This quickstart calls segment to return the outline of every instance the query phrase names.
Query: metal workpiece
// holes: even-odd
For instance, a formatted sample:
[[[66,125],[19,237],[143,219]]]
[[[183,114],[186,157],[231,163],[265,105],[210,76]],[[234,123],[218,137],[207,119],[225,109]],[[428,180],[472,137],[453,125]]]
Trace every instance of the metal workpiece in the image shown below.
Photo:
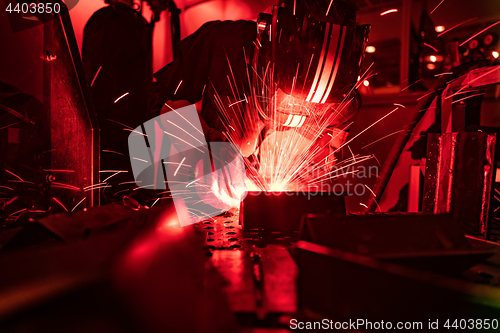
[[[299,310],[317,317],[342,321],[351,318],[364,318],[370,320],[398,321],[411,320],[423,321],[425,325],[429,319],[466,318],[496,318],[500,312],[499,304],[500,288],[482,283],[476,283],[457,278],[445,276],[422,270],[418,270],[370,257],[352,253],[305,241],[299,241],[296,259],[299,269],[298,287]]]
[[[428,135],[426,170],[424,188],[423,211],[436,214],[449,213],[453,215],[456,222],[468,233],[472,235],[480,235],[487,237],[490,200],[495,171],[494,157],[497,134],[460,132],[455,133],[433,134]]]
[[[421,320],[426,325],[428,318],[441,319],[466,317],[471,318],[489,317],[494,318],[500,314],[500,291],[498,263],[500,258],[498,245],[466,237],[451,215],[413,214],[374,214],[333,219],[327,216],[311,215],[304,220],[295,256],[299,271],[297,290],[299,303],[299,312],[307,314],[311,319],[317,317],[343,321],[355,318],[390,321]]]
[[[305,241],[359,255],[367,256],[413,268],[437,272],[449,275],[457,275],[494,254],[496,249],[489,244],[472,241],[465,237],[464,233],[453,217],[449,214],[392,213],[343,216],[331,217],[326,215],[316,214],[307,215],[303,220],[299,237],[300,241]]]
[[[284,233],[293,233],[298,231],[303,214],[314,213],[337,214],[346,215],[344,194],[340,195],[334,192],[304,192],[284,191],[276,192],[256,191],[254,192],[249,192],[245,198],[241,203],[239,216],[240,222],[244,230],[258,230],[265,233],[279,232]]]
[[[238,316],[249,316],[258,321],[285,314],[293,314],[297,311],[296,289],[297,267],[290,252],[297,238],[276,233],[271,237],[267,238],[255,231],[244,231],[238,223],[238,215],[226,214],[197,225],[198,229],[206,232],[206,243],[210,252],[211,262],[225,281],[223,289],[227,296],[231,311]]]

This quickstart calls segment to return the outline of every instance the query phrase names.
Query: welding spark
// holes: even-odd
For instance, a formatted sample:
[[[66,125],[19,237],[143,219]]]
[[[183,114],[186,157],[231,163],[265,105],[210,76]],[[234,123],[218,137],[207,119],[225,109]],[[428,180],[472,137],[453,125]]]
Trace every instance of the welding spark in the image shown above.
[[[179,164],[174,173],[174,176],[176,176],[178,171],[179,171],[180,168],[184,161],[185,161],[186,157],[184,157]]]
[[[141,189],[150,187],[154,187],[155,185],[156,184],[152,184],[150,185],[146,185],[137,187],[132,190],[135,191]]]
[[[463,24],[473,20],[477,18],[475,17],[470,19],[469,19],[454,26],[448,29],[437,35],[437,37],[439,37],[452,30]]]
[[[383,140],[384,139],[396,134],[399,133],[404,132],[409,130],[399,130],[401,131],[397,131],[393,133],[387,135],[368,144],[360,148],[361,149],[365,149],[365,148],[374,144],[378,142]]]
[[[102,182],[102,183],[91,185],[83,188],[83,190],[91,189],[91,188],[99,186],[106,185],[106,183]]]
[[[326,12],[326,15],[324,16],[328,16],[330,10],[333,2],[333,0],[331,0]]]
[[[159,198],[157,198],[150,207],[151,208],[161,199]]]
[[[102,181],[105,183],[111,178],[119,174],[120,173],[126,173],[129,171],[121,170],[122,171],[118,171],[111,175]]]
[[[208,214],[200,210],[192,208],[188,208],[188,212],[189,211],[195,215],[200,217],[201,218],[207,217],[208,218],[210,214]],[[196,212],[198,212],[202,213],[202,215],[194,213]]]
[[[6,169],[5,170],[6,172],[12,175],[18,179],[22,182],[24,182],[24,181],[21,177]]]
[[[126,181],[128,182],[124,182],[117,184],[119,185],[130,184],[134,184],[142,182],[143,181]]]
[[[495,71],[498,71],[498,66],[496,66],[492,69],[484,73],[469,81],[467,85],[457,91],[457,92],[446,97],[445,99],[448,99],[454,97],[454,96],[459,94],[466,93],[466,90],[464,93],[464,90],[472,86],[470,84],[490,74]]]
[[[149,161],[142,159],[134,157],[131,158],[133,159],[147,163],[149,163]]]
[[[28,212],[33,213],[44,213],[47,211],[43,210],[28,210]]]
[[[19,210],[8,215],[9,217],[28,210],[26,209],[28,208],[24,208],[20,210]]]
[[[352,158],[355,164],[356,160],[355,157],[350,147],[348,146],[347,146],[351,154]]]
[[[132,130],[127,128],[125,128],[122,130],[129,131],[132,133],[139,134],[139,135],[143,135],[144,137],[148,137],[148,135],[143,133],[136,130]]]
[[[436,91],[431,91],[427,93],[418,98],[417,97],[417,101],[419,101],[424,98],[434,93],[436,93]],[[439,89],[437,90],[441,90],[443,89]]]
[[[422,44],[430,48],[436,52],[438,52],[438,50],[433,46],[429,44],[425,43]]]
[[[204,151],[190,143],[172,134],[168,132],[165,131],[163,132],[170,136],[175,138],[185,143],[198,150],[199,151],[204,153]]]
[[[116,151],[108,150],[102,150],[102,152],[113,153],[121,155],[125,155],[124,154]]]
[[[194,125],[188,120],[180,113],[176,110],[172,109],[173,111],[183,119],[196,130],[201,134],[204,135],[204,133],[200,130],[199,130],[197,126]]]
[[[125,127],[131,130],[134,130],[134,128],[132,128],[132,127],[118,121],[111,119],[106,119],[106,120],[116,123]]]
[[[127,188],[128,189],[126,189],[119,191],[116,192],[112,195],[115,196],[116,196],[121,193],[126,192],[131,190]]]
[[[52,187],[61,188],[77,191],[81,191],[81,189],[77,187],[67,184],[55,182],[52,182],[51,185]]]
[[[372,191],[372,189],[365,184],[364,186],[372,193],[373,197],[377,197],[375,193]]]
[[[174,93],[175,96],[180,87],[183,81],[181,80],[178,85]]]
[[[418,80],[402,89],[401,92],[405,91],[405,90],[414,85],[423,80],[424,79],[420,79]]]
[[[248,102],[246,96],[245,98],[239,101],[233,103],[228,106],[229,107],[231,107],[237,104],[244,102]]]
[[[380,16],[382,16],[386,15],[390,13],[393,13],[398,12],[398,9],[391,9],[386,11],[385,11],[381,13],[380,12]]]
[[[454,104],[470,98],[486,94],[484,93],[477,93],[479,94],[474,94],[460,99],[452,102],[452,104]]]
[[[33,184],[35,183],[30,181],[26,181],[22,180],[24,181],[16,180],[8,180],[7,182],[20,183]]]
[[[172,164],[179,165],[179,163],[175,162],[169,162],[163,161],[163,164]],[[183,164],[184,167],[192,167],[192,166],[187,164]]]
[[[72,212],[87,198],[85,197],[77,203],[73,208],[71,211]]]
[[[22,123],[22,121],[18,121],[18,122],[13,123],[0,128],[0,130],[4,130],[3,129],[11,127],[16,125],[20,123]]]
[[[129,92],[126,92],[126,93],[119,97],[113,102],[116,103],[123,98],[128,95],[129,95]]]
[[[58,204],[67,212],[68,212],[68,210],[57,198],[53,197],[51,198]]]
[[[363,81],[367,81],[368,80],[372,77],[378,75],[378,73],[371,73],[371,74],[366,76],[366,77],[363,78]]]
[[[446,75],[450,75],[454,73],[452,72],[444,72],[439,74],[433,75],[436,77]]]
[[[181,130],[185,133],[187,134],[197,141],[203,146],[205,145],[205,144],[190,133],[185,130],[181,127],[169,120],[167,120],[167,122],[173,125]]]
[[[230,86],[234,96],[240,96],[236,83],[234,86],[235,86],[236,94],[235,93],[234,89],[233,91],[233,86],[231,83],[231,81],[228,76],[227,78],[229,82]],[[235,79],[232,67],[230,63],[229,58],[227,54],[227,52],[225,52],[226,58],[229,66],[230,72],[234,82],[236,82]],[[270,35],[271,37],[271,34]],[[246,96],[245,97],[246,99]]]
[[[477,36],[500,23],[500,21],[497,22],[489,26],[475,34],[468,39],[463,42],[459,45],[460,47],[462,46]]]
[[[102,66],[100,66],[97,71],[90,85],[92,87],[99,73],[102,68]]]
[[[18,199],[20,198],[17,196],[16,196],[12,198],[6,202],[4,206],[7,206],[11,204],[17,200]]]
[[[85,189],[84,192],[97,190],[102,189],[108,188],[113,186],[108,184],[107,184],[105,185],[104,185],[96,187]]]
[[[443,0],[430,12],[430,14],[434,14],[432,13],[445,1]]]
[[[372,189],[365,184],[364,185],[372,194],[374,198],[376,198],[376,194],[372,191]],[[374,201],[376,204],[379,211],[379,212],[383,212],[382,211],[377,201],[375,199]]]
[[[195,179],[195,180],[187,184],[186,187],[188,187],[198,181],[200,179]]]
[[[399,107],[396,108],[369,126],[352,138],[347,142],[345,143],[340,147],[335,150],[335,152],[336,152],[342,148],[344,146],[351,142],[357,137],[362,134],[375,125],[393,113],[399,109]]]
[[[175,109],[171,107],[168,103],[165,103],[164,106],[168,106],[166,107],[170,108],[171,111],[175,111]]]

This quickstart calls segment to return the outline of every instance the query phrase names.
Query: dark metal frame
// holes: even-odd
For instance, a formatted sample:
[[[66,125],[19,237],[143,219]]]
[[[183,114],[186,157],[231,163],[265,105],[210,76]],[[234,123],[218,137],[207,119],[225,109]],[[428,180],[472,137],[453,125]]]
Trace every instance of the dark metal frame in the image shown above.
[[[396,140],[382,168],[380,175],[373,189],[374,195],[370,198],[366,212],[375,212],[377,206],[377,202],[382,196],[403,149],[408,142],[415,127],[425,114],[423,111],[427,110],[435,98],[441,95],[452,82],[454,86],[467,86],[476,88],[486,85],[499,83],[497,74],[495,81],[495,74],[497,71],[492,70],[491,67],[484,67],[473,69],[479,64],[474,62],[462,65],[452,70],[452,74],[441,76],[429,90],[431,92],[421,98],[415,108],[411,110],[412,114],[411,121],[408,125],[408,131],[402,132]],[[485,75],[485,70],[492,73]],[[500,69],[500,66],[496,66]]]
[[[55,1],[61,5],[61,10],[59,14],[54,14],[54,20],[44,23],[44,53],[49,54],[53,46],[52,41],[56,25],[62,30],[64,36],[67,49],[69,52],[73,66],[72,72],[76,77],[78,84],[78,91],[84,103],[84,110],[86,110],[86,118],[92,134],[89,140],[91,140],[91,147],[90,156],[91,170],[89,176],[88,186],[99,183],[100,155],[100,131],[98,122],[90,92],[84,73],[82,61],[67,6],[60,0]],[[43,77],[44,91],[44,100],[43,102],[47,117],[51,122],[52,105],[51,101],[52,91],[52,66],[51,61],[44,61]],[[86,201],[88,206],[100,205],[99,191],[89,191],[86,195]],[[54,157],[51,156],[52,164],[54,164]]]

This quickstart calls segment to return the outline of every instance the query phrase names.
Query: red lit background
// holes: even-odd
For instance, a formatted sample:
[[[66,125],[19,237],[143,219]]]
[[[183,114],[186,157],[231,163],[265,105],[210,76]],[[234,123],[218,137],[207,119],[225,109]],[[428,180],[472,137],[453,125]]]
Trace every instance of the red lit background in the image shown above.
[[[221,0],[207,1],[201,0],[183,0],[179,1],[175,1],[181,12],[180,18],[181,22],[181,39],[193,33],[206,22],[217,20],[255,20],[259,13],[276,2],[271,0],[244,1],[240,0],[231,1]],[[170,28],[168,15],[162,11],[161,19],[155,26],[153,46],[154,44],[153,68],[155,72],[164,66],[172,60]],[[78,44],[81,50],[84,26],[93,13],[97,10],[105,6],[104,0],[84,0],[79,3],[70,13]],[[146,2],[143,2],[143,16],[149,21],[151,16],[151,12]]]

